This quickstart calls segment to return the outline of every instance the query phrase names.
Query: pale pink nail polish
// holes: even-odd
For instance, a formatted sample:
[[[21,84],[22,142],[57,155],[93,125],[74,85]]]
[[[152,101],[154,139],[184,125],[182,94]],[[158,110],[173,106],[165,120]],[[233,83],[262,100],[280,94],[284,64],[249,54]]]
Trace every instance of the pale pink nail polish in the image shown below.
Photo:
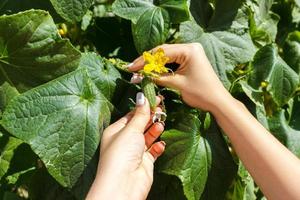
[[[144,105],[145,101],[145,97],[143,93],[142,92],[138,92],[136,96],[136,104],[137,106],[141,106]]]

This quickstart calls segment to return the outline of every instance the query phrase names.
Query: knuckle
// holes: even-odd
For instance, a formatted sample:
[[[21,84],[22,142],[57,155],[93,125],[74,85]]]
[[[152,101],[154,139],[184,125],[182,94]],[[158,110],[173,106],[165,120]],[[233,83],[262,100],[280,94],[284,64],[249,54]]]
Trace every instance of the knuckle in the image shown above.
[[[164,49],[164,51],[167,46],[166,44],[163,44],[158,46],[154,49],[156,50],[160,49]]]
[[[195,51],[203,51],[203,46],[199,43],[191,43],[190,46],[191,49]]]
[[[149,118],[150,116],[150,115],[146,110],[142,109],[137,109],[135,113],[136,116],[144,117],[145,118]]]

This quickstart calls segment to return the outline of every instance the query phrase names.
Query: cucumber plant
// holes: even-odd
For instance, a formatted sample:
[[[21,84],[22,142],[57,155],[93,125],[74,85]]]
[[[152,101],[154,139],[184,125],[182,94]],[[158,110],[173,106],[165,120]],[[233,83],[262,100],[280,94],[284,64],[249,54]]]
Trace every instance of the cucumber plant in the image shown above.
[[[36,0],[5,0],[0,2],[0,199],[84,199],[95,176],[98,162],[99,146],[103,130],[111,123],[126,113],[134,106],[130,99],[135,97],[136,93],[143,90],[154,110],[156,90],[165,97],[164,108],[168,115],[165,130],[161,137],[167,144],[164,154],[156,162],[153,186],[147,199],[181,200],[246,199],[263,199],[262,194],[245,168],[232,150],[230,143],[224,137],[214,118],[209,113],[190,107],[183,102],[180,94],[172,89],[156,86],[149,75],[151,71],[166,73],[165,68],[155,68],[151,59],[146,60],[144,79],[141,86],[130,83],[131,74],[125,66],[137,57],[164,43],[201,43],[218,77],[233,96],[243,102],[256,118],[288,148],[300,158],[300,86],[299,82],[300,66],[300,5],[298,0],[230,0],[226,1],[216,0],[48,0],[41,1]],[[161,66],[166,64],[169,60],[163,59]]]

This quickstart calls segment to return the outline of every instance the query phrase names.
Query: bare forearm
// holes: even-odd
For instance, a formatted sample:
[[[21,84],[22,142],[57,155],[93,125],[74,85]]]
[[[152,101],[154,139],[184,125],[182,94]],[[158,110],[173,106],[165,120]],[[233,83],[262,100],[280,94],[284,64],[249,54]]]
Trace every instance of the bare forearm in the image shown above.
[[[229,97],[222,100],[221,104],[215,107],[212,111],[216,119],[229,138],[237,154],[244,164],[256,182],[260,187],[266,196],[270,199],[300,199],[300,193],[299,189],[300,181],[300,160],[287,149],[256,120],[245,107],[245,106],[233,98]]]

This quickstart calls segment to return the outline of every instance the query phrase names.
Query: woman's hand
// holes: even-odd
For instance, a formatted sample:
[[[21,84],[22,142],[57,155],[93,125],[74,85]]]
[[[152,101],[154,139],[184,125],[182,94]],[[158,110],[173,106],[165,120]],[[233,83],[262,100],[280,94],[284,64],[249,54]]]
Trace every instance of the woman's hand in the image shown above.
[[[151,187],[153,180],[153,169],[155,160],[163,153],[165,146],[165,142],[155,142],[156,140],[164,130],[163,124],[159,123],[152,124],[150,120],[150,110],[149,103],[142,93],[137,93],[136,109],[114,123],[105,130],[101,141],[100,158],[97,175],[86,199],[115,199],[113,200],[124,199],[139,200],[146,199]]]
[[[197,44],[180,44],[178,45],[164,45],[159,48],[163,48],[167,56],[170,57],[170,62],[175,62],[181,65],[174,76],[169,74],[158,79],[156,83],[166,86],[176,88],[180,90],[185,101],[192,106],[201,108],[212,112],[219,125],[228,137],[235,151],[262,191],[268,199],[300,199],[300,192],[299,188],[300,182],[300,160],[285,147],[256,120],[246,108],[245,106],[231,96],[222,85],[213,70],[201,46]],[[143,59],[140,57],[131,65],[130,70],[135,71],[140,69],[144,66]]]
[[[206,56],[204,51],[201,45],[197,43],[190,44],[172,44],[170,45],[166,44],[158,47],[154,49],[154,51],[159,48],[162,48],[165,52],[166,56],[170,57],[169,63],[176,63],[181,65],[174,74],[168,74],[164,75],[156,80],[157,84],[162,86],[171,87],[179,90],[181,93],[184,101],[191,106],[199,108],[210,111],[212,111],[219,101],[221,101],[226,97],[231,97],[218,78]],[[137,71],[142,69],[145,63],[144,62],[143,57],[139,57],[132,63],[128,69],[131,71]]]

